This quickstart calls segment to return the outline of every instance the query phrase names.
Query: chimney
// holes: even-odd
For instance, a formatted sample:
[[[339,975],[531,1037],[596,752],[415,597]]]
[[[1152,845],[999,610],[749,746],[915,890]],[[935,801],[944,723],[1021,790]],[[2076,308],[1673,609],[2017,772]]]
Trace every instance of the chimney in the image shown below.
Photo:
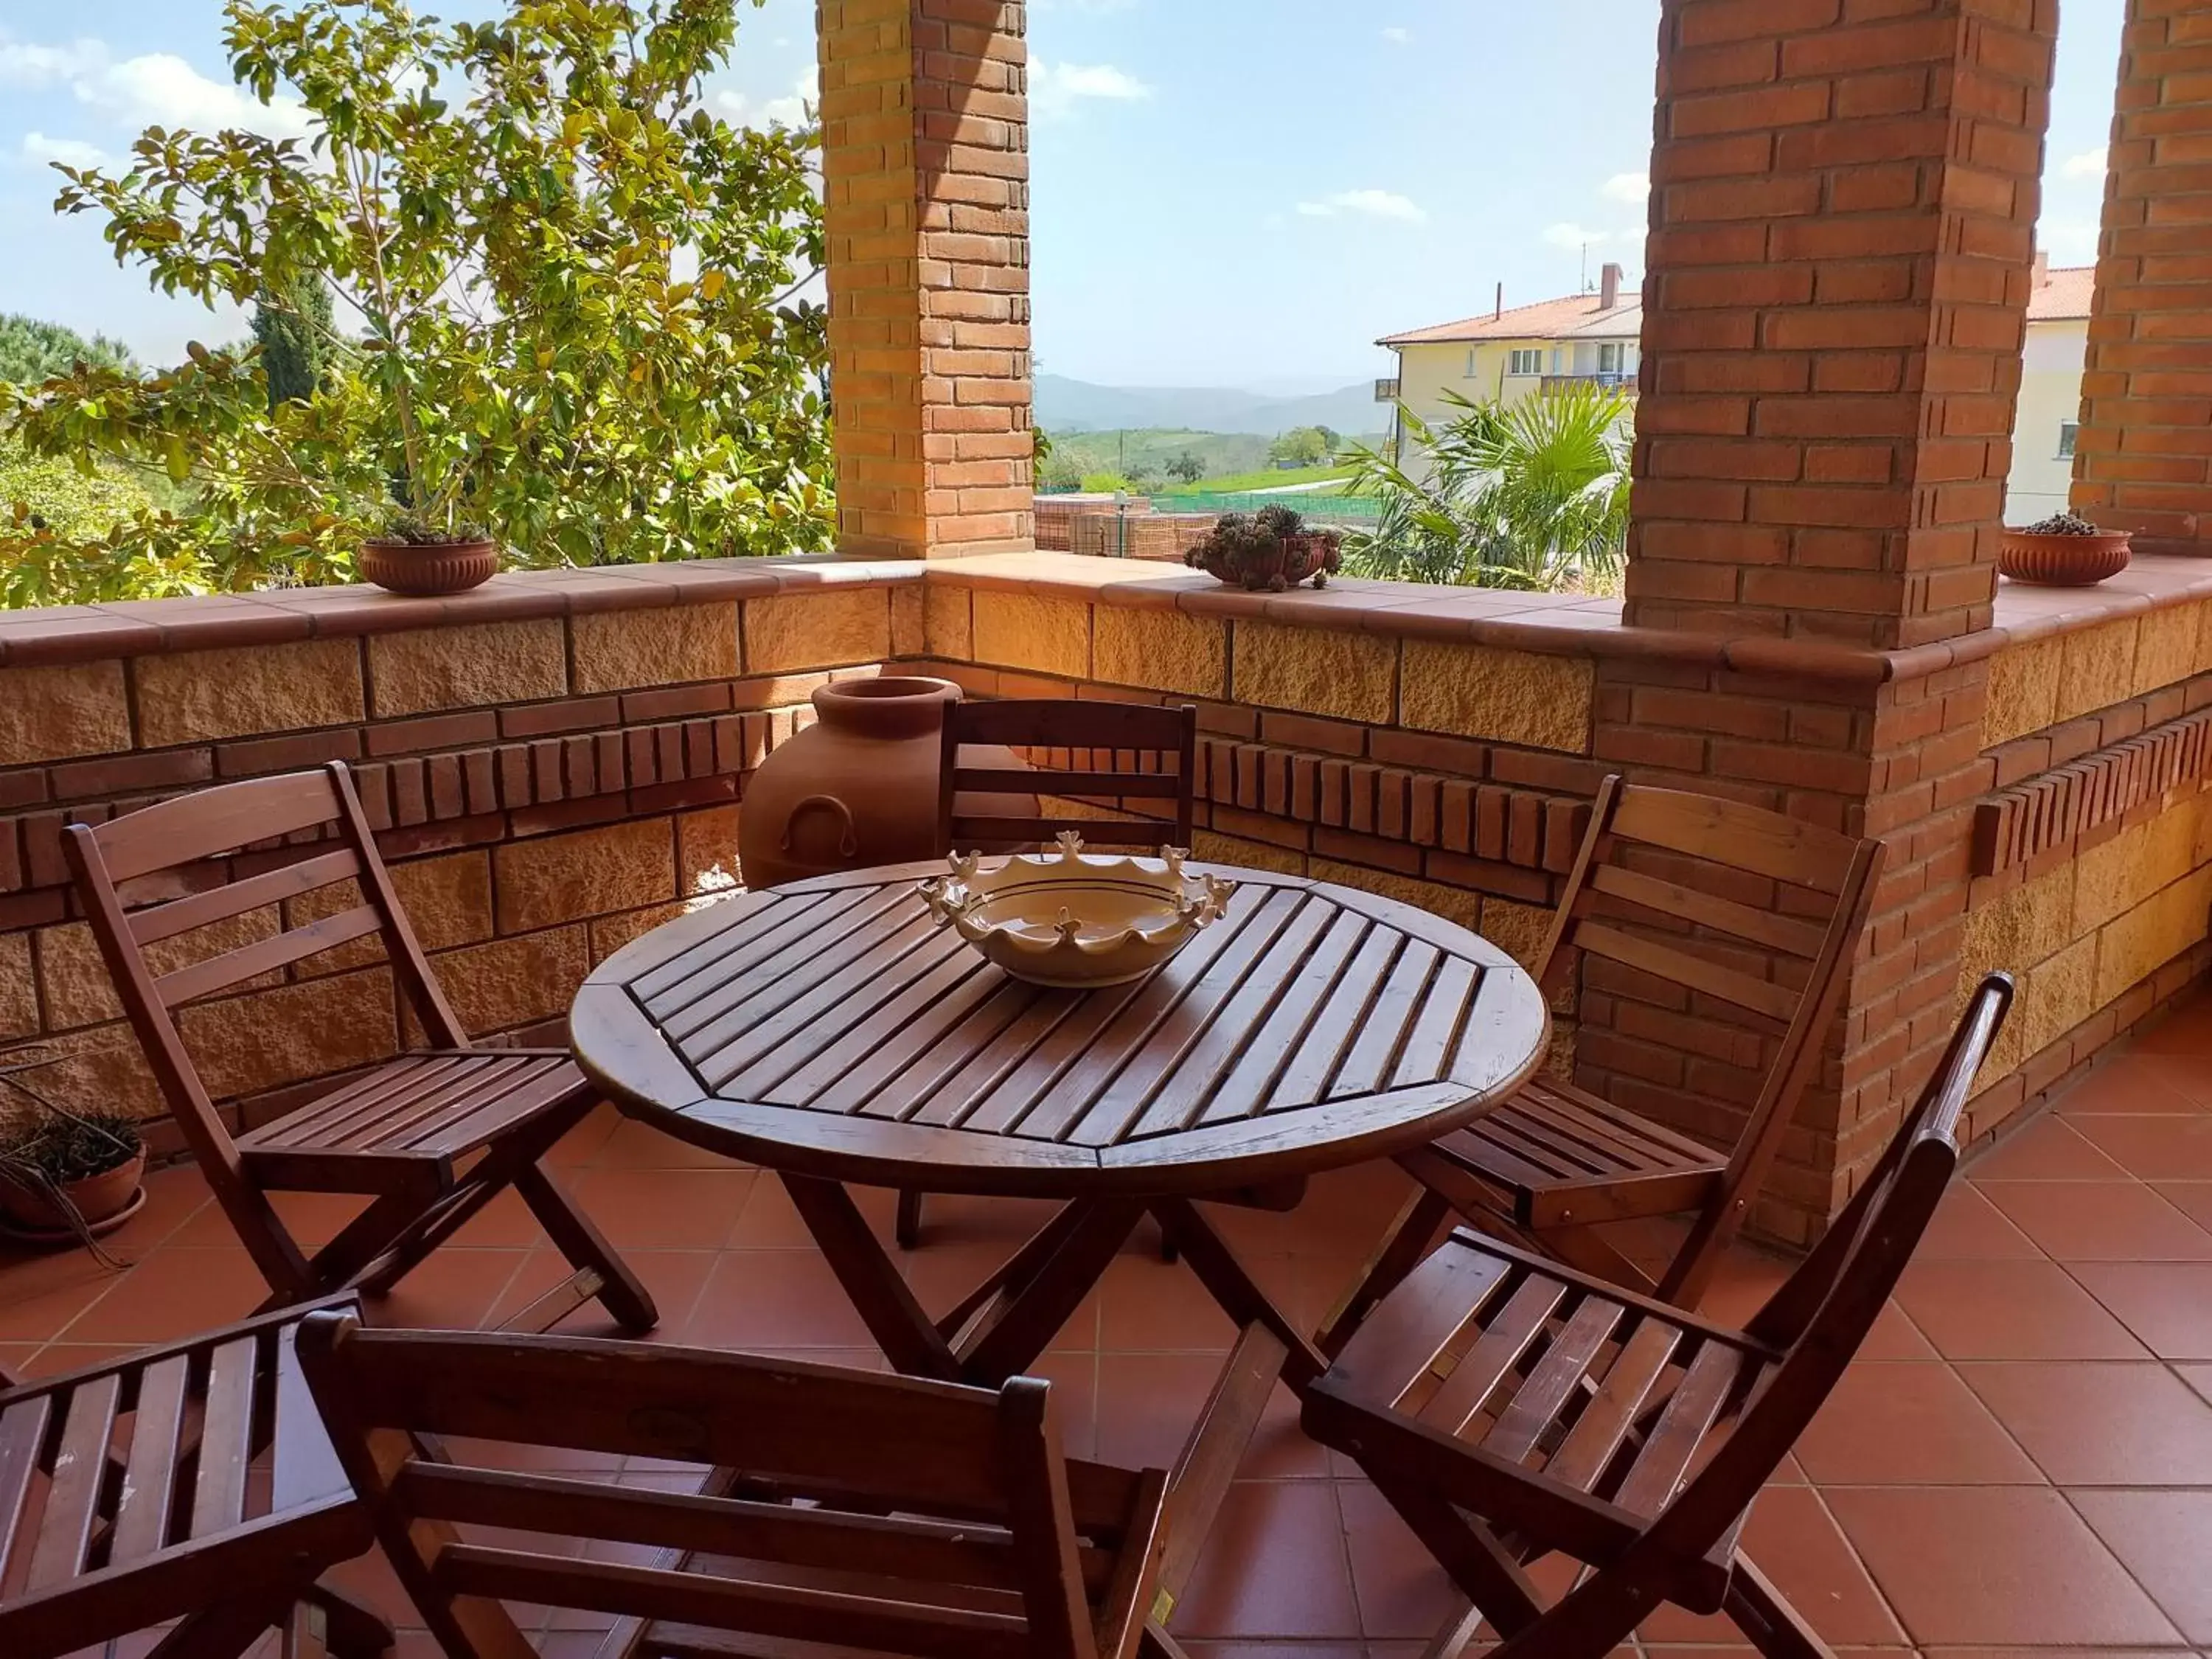
[[[1503,283],[1501,280],[1496,284],[1493,319],[1502,318],[1503,306]]]
[[[2048,252],[2039,248],[2033,255],[2032,289],[2039,289],[2050,284],[2050,262]]]
[[[1623,267],[1618,263],[1607,262],[1601,266],[1600,289],[1600,312],[1610,312],[1620,304],[1620,292],[1623,272]]]

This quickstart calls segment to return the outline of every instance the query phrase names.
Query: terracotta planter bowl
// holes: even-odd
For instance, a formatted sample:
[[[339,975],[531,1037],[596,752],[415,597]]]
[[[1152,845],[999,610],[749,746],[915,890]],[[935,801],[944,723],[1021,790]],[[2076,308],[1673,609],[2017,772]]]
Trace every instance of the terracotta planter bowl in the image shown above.
[[[357,568],[363,579],[391,592],[416,597],[434,597],[462,592],[483,583],[498,571],[500,553],[495,542],[485,541],[428,544],[374,541],[364,542],[358,550]]]
[[[2014,580],[2037,585],[2074,586],[2094,585],[2121,572],[2129,564],[2131,532],[2115,532],[2090,536],[2033,533],[2008,529],[2004,533],[1999,560],[2000,573]]]
[[[90,1230],[96,1235],[125,1221],[143,1202],[141,1187],[147,1158],[143,1150],[128,1161],[99,1175],[63,1185],[62,1192],[73,1202]],[[64,1213],[44,1194],[0,1174],[0,1220],[9,1231],[21,1237],[68,1240],[76,1237]]]
[[[1325,585],[1328,574],[1338,568],[1341,562],[1337,539],[1326,534],[1307,533],[1285,538],[1270,552],[1257,555],[1247,554],[1232,557],[1208,550],[1194,548],[1187,556],[1187,562],[1206,570],[1223,582],[1253,591],[1283,592],[1310,578],[1317,588]]]

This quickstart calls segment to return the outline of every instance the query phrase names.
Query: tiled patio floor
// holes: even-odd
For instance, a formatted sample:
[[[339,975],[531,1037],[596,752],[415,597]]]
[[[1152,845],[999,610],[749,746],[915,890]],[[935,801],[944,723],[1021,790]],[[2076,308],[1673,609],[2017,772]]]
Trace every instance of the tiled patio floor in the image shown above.
[[[1753,1515],[1747,1547],[1838,1647],[1983,1656],[2064,1648],[2129,1654],[2212,1650],[2212,996],[2175,1015],[1974,1165],[1953,1194],[1869,1349]],[[1175,1621],[1196,1654],[1232,1659],[1411,1659],[1446,1609],[1443,1580],[1370,1487],[1298,1435],[1290,1399],[1279,1392]],[[776,1184],[603,1113],[560,1149],[576,1193],[653,1287],[667,1339],[880,1364]],[[113,1243],[135,1266],[116,1276],[77,1255],[0,1259],[0,1363],[33,1374],[76,1366],[244,1315],[260,1285],[193,1171],[156,1176],[150,1204]],[[1077,1452],[1129,1463],[1170,1461],[1233,1333],[1183,1270],[1159,1263],[1142,1235],[1040,1367],[1055,1382]],[[1401,1197],[1400,1177],[1385,1167],[1333,1176],[1292,1216],[1224,1215],[1259,1276],[1309,1317],[1319,1318]],[[527,1213],[510,1204],[486,1215],[384,1304],[381,1322],[471,1325],[502,1316],[560,1275]],[[928,1243],[906,1260],[924,1300],[942,1306],[1034,1221],[1019,1206],[933,1200]],[[1642,1632],[1650,1655],[1711,1655],[1734,1634],[1724,1624],[1668,1614]],[[1711,1303],[1726,1317],[1746,1312],[1787,1265],[1747,1251],[1732,1262]],[[380,1562],[349,1570],[404,1625],[412,1618]],[[592,1632],[556,1627],[541,1638],[546,1654],[584,1659],[597,1644]],[[303,1224],[326,1234],[344,1212],[328,1202],[307,1206]],[[402,1659],[428,1659],[419,1630],[404,1639]],[[890,1195],[877,1194],[871,1213],[887,1230]]]

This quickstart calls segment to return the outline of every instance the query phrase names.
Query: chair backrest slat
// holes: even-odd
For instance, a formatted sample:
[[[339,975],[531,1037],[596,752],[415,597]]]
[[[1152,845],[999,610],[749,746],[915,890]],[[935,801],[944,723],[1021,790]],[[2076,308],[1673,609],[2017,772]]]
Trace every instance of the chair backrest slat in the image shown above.
[[[1692,793],[1632,786],[1624,789],[1609,827],[1615,836],[1696,858],[1725,863],[1833,896],[1841,896],[1855,839],[1792,817],[1723,798]]]
[[[1786,987],[1711,963],[1671,945],[1627,933],[1608,924],[1585,921],[1576,930],[1575,943],[1583,951],[1632,967],[1689,989],[1701,991],[1784,1024],[1789,1022],[1797,1010],[1801,997]]]
[[[301,925],[248,945],[156,977],[154,982],[166,1006],[173,1008],[381,931],[382,919],[372,906],[362,905]]]
[[[1739,939],[1809,960],[1818,956],[1825,933],[1820,925],[1741,903],[1610,863],[1595,866],[1588,880],[1590,889],[1646,909],[1657,911],[1689,924],[1724,932]]]
[[[940,769],[939,830],[945,851],[998,850],[1049,841],[1063,830],[1076,830],[1091,844],[1189,848],[1194,824],[1197,714],[1195,706],[1164,707],[1071,699],[1035,699],[956,703],[945,708]],[[988,803],[1008,796],[1123,803],[1120,814],[1107,809],[1084,815],[1054,816],[1045,807],[1022,813],[988,810]],[[1173,818],[1146,817],[1126,803],[1149,800],[1172,803]],[[999,747],[1028,750],[1035,769],[1008,766]],[[987,745],[987,753],[971,758],[969,751]]]
[[[129,913],[130,933],[139,945],[147,945],[358,876],[361,867],[359,857],[349,848],[295,862],[211,889]]]
[[[340,818],[341,807],[334,777],[325,770],[244,781],[193,792],[114,818],[97,828],[99,842],[109,879],[120,885],[155,871],[178,867],[240,848],[329,824]]]
[[[1110,1572],[1106,1555],[1136,1513],[1134,1476],[1116,1513],[1076,1492],[1042,1383],[1021,1378],[994,1391],[734,1354],[585,1340],[362,1328],[351,1316],[311,1316],[299,1342],[302,1364],[349,1474],[368,1499],[395,1567],[456,1659],[492,1659],[512,1650],[480,1603],[495,1597],[697,1625],[763,1638],[962,1659],[1094,1659],[1091,1597]],[[696,1496],[615,1490],[590,1482],[473,1467],[438,1448],[477,1440],[708,1466],[721,1472]],[[672,1552],[652,1566],[577,1562],[576,1540]],[[463,1540],[457,1523],[496,1525],[522,1535],[496,1550]]]

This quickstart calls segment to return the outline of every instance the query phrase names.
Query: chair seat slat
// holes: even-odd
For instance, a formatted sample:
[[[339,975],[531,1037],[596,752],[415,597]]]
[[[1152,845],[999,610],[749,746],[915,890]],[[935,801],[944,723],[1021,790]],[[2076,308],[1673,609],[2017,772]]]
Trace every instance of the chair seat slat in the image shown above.
[[[46,1501],[32,1555],[27,1586],[35,1592],[64,1583],[82,1572],[93,1540],[99,1498],[105,1482],[119,1396],[120,1376],[111,1373],[88,1380],[73,1390],[53,1461]]]
[[[248,1335],[220,1345],[211,1351],[189,1536],[202,1540],[238,1524],[244,1516],[251,1452],[258,1340]]]
[[[1485,1449],[1511,1462],[1521,1462],[1534,1449],[1590,1370],[1600,1348],[1620,1323],[1624,1311],[1620,1304],[1591,1295],[1582,1301],[1481,1443]]]
[[[1638,1516],[1655,1516],[1674,1496],[1723,1407],[1747,1362],[1745,1354],[1718,1343],[1706,1342],[1698,1349],[1613,1498],[1620,1506]]]
[[[155,1361],[141,1375],[129,1450],[109,1550],[110,1565],[122,1565],[154,1553],[167,1544],[183,1450],[182,1437],[186,1425],[190,1357],[177,1353]]]
[[[1424,1424],[1445,1434],[1458,1436],[1476,1415],[1504,1377],[1534,1345],[1569,1292],[1564,1282],[1533,1274],[1524,1279],[1418,1415]]]
[[[45,1395],[36,1395],[14,1401],[0,1411],[0,1586],[15,1577],[10,1570],[18,1543],[25,1537],[25,1522],[52,1414],[52,1401]]]
[[[1549,1477],[1580,1491],[1593,1489],[1626,1440],[1682,1337],[1679,1328],[1646,1316],[1623,1344],[1598,1389],[1544,1468]]]

